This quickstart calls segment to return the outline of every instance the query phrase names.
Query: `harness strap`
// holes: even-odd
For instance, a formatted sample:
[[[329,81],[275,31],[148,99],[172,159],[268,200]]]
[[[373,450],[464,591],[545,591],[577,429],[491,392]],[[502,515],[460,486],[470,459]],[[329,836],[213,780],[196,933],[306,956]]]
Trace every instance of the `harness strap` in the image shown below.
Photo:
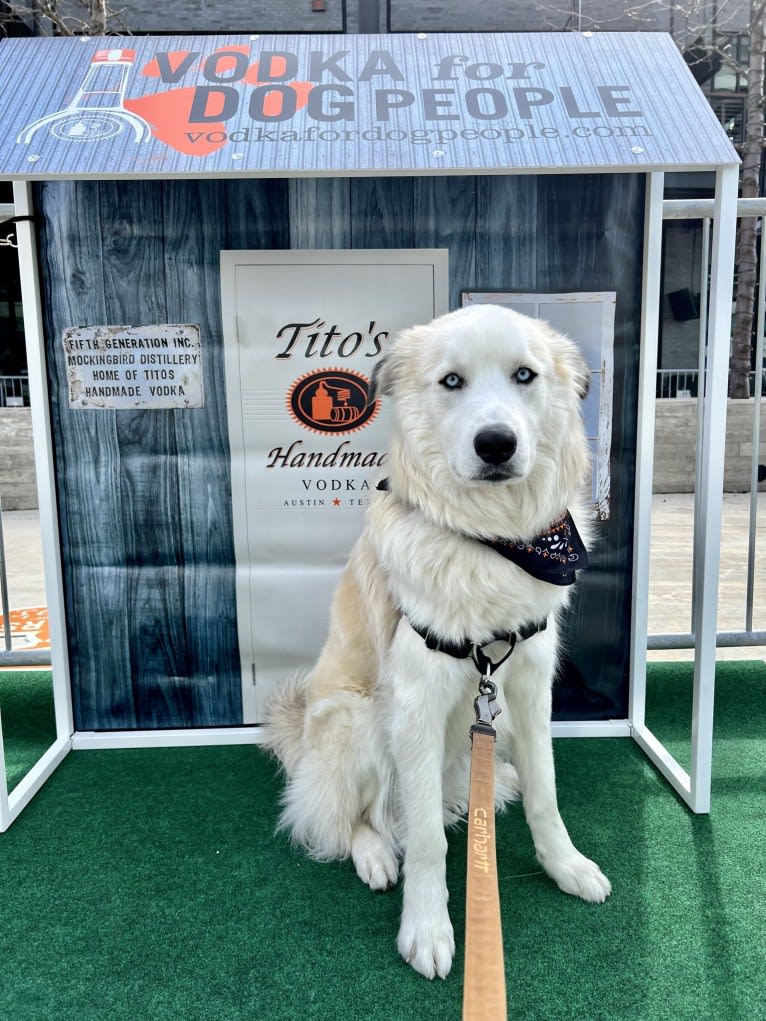
[[[527,623],[515,631],[497,632],[487,641],[480,645],[468,638],[455,642],[443,638],[429,629],[420,627],[407,617],[408,622],[412,628],[423,640],[430,650],[440,652],[460,660],[472,656],[478,659],[477,666],[482,673],[486,671],[487,658],[481,650],[496,641],[508,642],[510,649],[509,653],[493,667],[499,665],[510,655],[518,641],[525,640],[547,629],[547,618],[540,621]]]

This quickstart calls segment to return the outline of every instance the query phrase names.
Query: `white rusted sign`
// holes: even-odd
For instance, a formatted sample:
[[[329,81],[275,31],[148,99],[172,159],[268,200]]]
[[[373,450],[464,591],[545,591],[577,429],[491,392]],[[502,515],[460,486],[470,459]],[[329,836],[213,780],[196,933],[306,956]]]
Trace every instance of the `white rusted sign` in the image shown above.
[[[146,409],[199,408],[204,406],[204,395],[199,325],[162,324],[145,326],[99,326],[68,328],[63,335],[69,391],[69,407],[79,409]]]

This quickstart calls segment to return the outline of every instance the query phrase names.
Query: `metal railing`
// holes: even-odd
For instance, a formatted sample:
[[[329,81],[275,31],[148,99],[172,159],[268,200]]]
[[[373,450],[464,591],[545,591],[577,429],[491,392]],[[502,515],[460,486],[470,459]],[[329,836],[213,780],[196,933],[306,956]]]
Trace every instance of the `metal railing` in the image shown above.
[[[663,205],[663,220],[701,220],[703,225],[700,277],[700,301],[699,360],[697,369],[672,376],[673,370],[659,370],[657,378],[657,396],[679,396],[678,390],[692,391],[691,396],[696,396],[698,379],[704,378],[706,364],[708,315],[707,291],[710,267],[710,241],[714,211],[714,199],[698,200],[664,200]],[[743,624],[742,629],[717,633],[717,647],[739,647],[766,646],[766,629],[754,629],[754,608],[756,533],[761,458],[761,400],[753,400],[752,409],[750,484],[747,566]],[[761,248],[760,255],[756,315],[754,365],[764,367],[764,329],[766,325],[766,259]],[[691,633],[649,635],[648,649],[681,649],[695,647],[695,635]],[[760,235],[763,240],[766,223],[766,198],[738,199],[737,218],[758,218]],[[698,401],[697,443],[703,435],[702,420],[702,401]],[[691,621],[696,619],[695,608],[697,592],[695,585],[692,597]],[[758,370],[751,374],[750,393],[754,395]],[[764,381],[766,369],[761,368],[761,395],[765,394]],[[669,392],[660,393],[666,385]]]
[[[0,375],[0,407],[28,407],[30,403],[28,377],[21,375],[4,376]]]
[[[657,387],[656,396],[663,399],[674,398],[692,398],[698,395],[698,369],[658,369],[657,374]]]
[[[658,369],[657,374],[657,390],[656,394],[658,398],[671,399],[696,398],[698,394],[699,369],[694,369]],[[750,397],[755,396],[758,372],[752,371],[749,378]],[[766,366],[761,370],[761,385],[760,392],[761,396],[766,396]]]

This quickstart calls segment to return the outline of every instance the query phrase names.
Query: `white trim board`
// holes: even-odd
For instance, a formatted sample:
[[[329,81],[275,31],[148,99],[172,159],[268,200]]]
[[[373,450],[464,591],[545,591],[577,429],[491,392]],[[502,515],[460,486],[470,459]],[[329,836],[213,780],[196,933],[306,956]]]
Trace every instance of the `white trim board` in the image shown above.
[[[262,745],[265,741],[265,731],[262,724],[244,727],[214,728],[197,728],[169,730],[112,731],[106,732],[76,731],[72,739],[72,751],[78,751],[114,749],[148,749],[213,746],[220,745]],[[632,732],[629,720],[609,720],[605,721],[554,721],[551,726],[553,738],[588,737],[594,738],[630,737]]]

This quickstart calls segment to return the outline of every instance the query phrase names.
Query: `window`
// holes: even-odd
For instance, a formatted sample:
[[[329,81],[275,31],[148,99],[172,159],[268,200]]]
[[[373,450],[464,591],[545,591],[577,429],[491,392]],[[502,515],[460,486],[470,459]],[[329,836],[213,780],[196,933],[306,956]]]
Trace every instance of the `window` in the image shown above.
[[[715,30],[713,34],[713,45],[724,57],[723,63],[720,69],[713,77],[711,84],[711,92],[743,93],[747,90],[747,71],[749,60],[749,37],[748,33],[726,32]]]

